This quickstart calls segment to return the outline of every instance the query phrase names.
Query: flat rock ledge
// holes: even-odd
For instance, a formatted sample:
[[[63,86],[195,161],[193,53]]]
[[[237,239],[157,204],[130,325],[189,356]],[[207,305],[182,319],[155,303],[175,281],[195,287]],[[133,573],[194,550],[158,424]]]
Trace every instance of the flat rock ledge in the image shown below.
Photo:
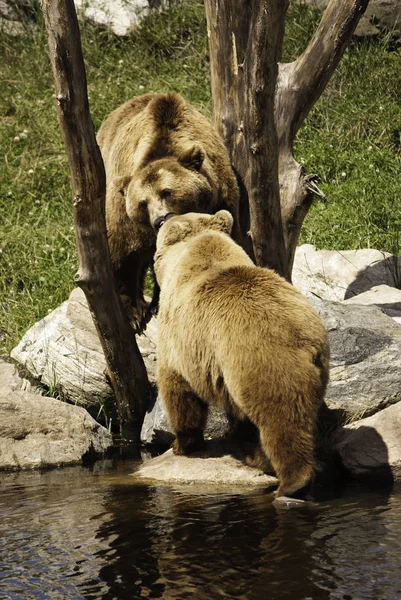
[[[206,443],[206,449],[201,452],[195,453],[189,457],[173,455],[172,448],[163,454],[144,463],[132,476],[137,479],[153,480],[167,484],[203,485],[212,486],[229,486],[242,488],[238,491],[244,491],[248,488],[260,487],[273,488],[277,487],[278,481],[276,477],[270,476],[257,469],[245,465],[240,459],[229,452],[220,441],[211,441]]]
[[[0,373],[5,384],[0,387],[0,470],[13,470],[56,467],[81,463],[85,457],[102,455],[113,445],[112,435],[91,417],[85,409],[40,395],[36,389],[31,388],[26,380],[20,377],[14,365],[0,361]]]

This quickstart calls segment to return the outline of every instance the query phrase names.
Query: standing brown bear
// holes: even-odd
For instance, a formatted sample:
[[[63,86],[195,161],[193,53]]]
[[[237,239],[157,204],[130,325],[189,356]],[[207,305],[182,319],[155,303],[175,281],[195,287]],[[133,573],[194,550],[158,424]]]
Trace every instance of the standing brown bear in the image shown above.
[[[278,495],[290,495],[300,490],[312,480],[314,473],[314,432],[319,408],[322,403],[328,379],[329,348],[325,328],[319,316],[301,293],[272,270],[256,267],[244,251],[229,237],[234,219],[223,209],[213,216],[193,213],[170,218],[159,231],[155,259],[155,273],[161,289],[158,323],[159,330],[158,353],[158,383],[176,439],[173,446],[175,454],[186,454],[201,447],[209,403],[216,404],[239,419],[249,419],[259,430],[259,454],[263,456],[265,472],[274,471],[280,480]]]
[[[177,93],[161,94],[147,94],[130,100],[112,112],[102,125],[97,137],[106,169],[106,224],[113,268],[123,303],[133,326],[139,330],[150,314],[143,297],[143,283],[147,268],[152,264],[156,241],[155,229],[166,214],[192,212],[213,213],[224,207],[234,216],[234,238],[240,242],[238,215],[239,193],[237,183],[223,142],[207,119]]]

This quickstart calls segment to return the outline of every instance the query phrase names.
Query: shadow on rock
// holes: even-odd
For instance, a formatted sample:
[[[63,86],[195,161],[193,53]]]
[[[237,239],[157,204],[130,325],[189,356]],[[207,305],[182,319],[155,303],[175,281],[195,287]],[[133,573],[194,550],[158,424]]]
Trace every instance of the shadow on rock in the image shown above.
[[[399,257],[389,256],[380,261],[375,262],[360,271],[355,279],[348,287],[345,293],[344,299],[346,300],[369,290],[373,287],[382,284],[392,287],[398,287],[400,283],[401,273],[401,260]]]

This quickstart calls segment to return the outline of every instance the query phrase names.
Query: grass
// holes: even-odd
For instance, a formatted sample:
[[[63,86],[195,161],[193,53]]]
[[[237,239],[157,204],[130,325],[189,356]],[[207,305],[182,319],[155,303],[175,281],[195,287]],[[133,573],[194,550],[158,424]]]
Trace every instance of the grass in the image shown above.
[[[30,29],[25,37],[14,38],[0,32],[0,73],[3,84],[0,88],[1,157],[0,204],[0,352],[8,352],[18,341],[27,328],[65,300],[73,287],[73,277],[77,267],[72,219],[68,167],[55,113],[53,85],[43,27],[39,19],[39,26]],[[372,247],[400,254],[401,209],[400,144],[401,118],[400,98],[401,82],[401,52],[388,37],[373,40],[355,41],[351,44],[338,70],[301,131],[296,144],[296,156],[308,172],[318,174],[329,202],[316,201],[305,222],[300,241],[316,244],[319,248],[338,249]],[[86,62],[89,96],[93,121],[96,129],[111,110],[130,97],[150,91],[176,90],[184,95],[209,117],[211,108],[207,38],[203,5],[200,1],[176,5],[145,20],[140,30],[128,39],[117,38],[111,33],[83,23],[81,30],[83,51]],[[289,13],[284,54],[285,60],[292,60],[301,52],[314,30],[319,15],[304,7],[293,7]]]

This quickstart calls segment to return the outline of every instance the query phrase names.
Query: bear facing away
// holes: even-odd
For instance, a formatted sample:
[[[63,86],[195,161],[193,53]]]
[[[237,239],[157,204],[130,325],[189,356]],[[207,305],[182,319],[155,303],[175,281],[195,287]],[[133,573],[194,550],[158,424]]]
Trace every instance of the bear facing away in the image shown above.
[[[158,323],[159,330],[158,353],[158,384],[176,439],[172,448],[176,454],[186,454],[201,447],[209,403],[214,403],[239,419],[249,419],[259,430],[259,453],[264,459],[264,471],[277,473],[280,483],[277,495],[291,495],[305,487],[314,477],[314,432],[319,408],[322,403],[328,379],[329,350],[326,331],[320,318],[306,299],[291,285],[273,271],[255,266],[247,255],[229,236],[233,222],[232,216],[223,209],[215,215],[187,214],[170,218],[161,228],[158,234],[155,258],[155,274],[161,289]]]
[[[147,94],[130,100],[112,112],[100,128],[97,138],[104,162],[106,173],[106,223],[112,263],[121,298],[133,326],[137,329],[144,325],[149,314],[143,295],[143,283],[146,270],[152,263],[155,250],[157,226],[167,213],[181,214],[188,212],[214,213],[220,209],[225,208],[233,215],[235,223],[233,233],[236,240],[240,241],[238,214],[239,192],[236,179],[222,140],[207,119],[177,93],[161,94]]]

